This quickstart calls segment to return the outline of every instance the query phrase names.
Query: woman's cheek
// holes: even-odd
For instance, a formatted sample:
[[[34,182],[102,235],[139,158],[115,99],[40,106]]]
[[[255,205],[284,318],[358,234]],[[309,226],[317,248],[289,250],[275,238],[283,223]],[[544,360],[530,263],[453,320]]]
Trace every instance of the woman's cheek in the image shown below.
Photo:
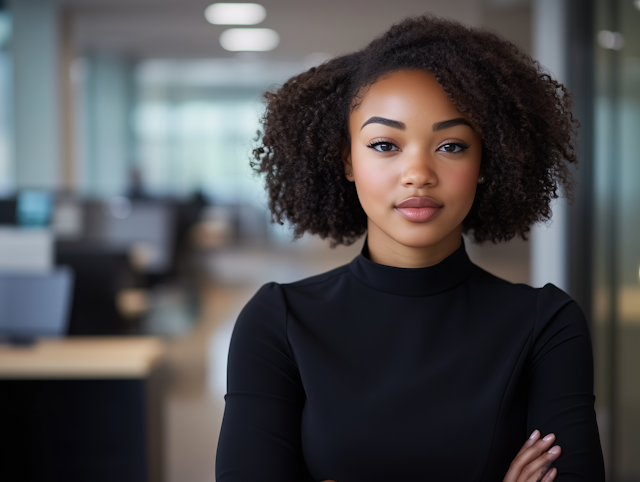
[[[477,188],[479,169],[471,169],[451,172],[448,176],[448,184],[451,189],[450,191],[461,203],[470,207],[473,202]]]
[[[389,202],[387,199],[391,193],[395,190],[393,173],[388,169],[383,166],[378,165],[377,160],[371,160],[371,162],[360,164],[354,164],[354,174],[356,186],[361,203],[365,209],[383,209]]]

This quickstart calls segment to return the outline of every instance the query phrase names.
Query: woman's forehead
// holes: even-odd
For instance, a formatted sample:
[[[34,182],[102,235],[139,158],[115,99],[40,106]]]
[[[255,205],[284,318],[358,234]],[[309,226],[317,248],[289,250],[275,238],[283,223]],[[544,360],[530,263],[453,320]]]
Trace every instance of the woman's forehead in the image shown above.
[[[413,120],[460,117],[456,108],[433,75],[425,70],[408,70],[394,72],[382,77],[372,84],[361,94],[357,107],[351,112],[350,119],[356,122],[374,115],[409,122]]]

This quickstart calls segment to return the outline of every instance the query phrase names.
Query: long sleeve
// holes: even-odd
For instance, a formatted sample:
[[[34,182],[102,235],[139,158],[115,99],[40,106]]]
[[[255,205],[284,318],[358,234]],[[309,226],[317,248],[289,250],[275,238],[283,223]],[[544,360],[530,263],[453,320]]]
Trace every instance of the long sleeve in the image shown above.
[[[287,313],[282,291],[279,285],[272,283],[264,286],[245,307],[237,320],[230,345],[228,365],[228,391],[226,397],[226,405],[218,447],[216,463],[216,479],[220,482],[252,482],[257,481],[300,482],[308,478],[302,455],[301,442],[301,415],[305,398],[300,377],[287,337]]]
[[[540,291],[538,299],[538,315],[534,332],[529,376],[528,417],[528,433],[538,428],[543,434],[554,432],[557,437],[556,443],[562,447],[562,455],[554,465],[558,470],[557,482],[588,481],[601,482],[605,480],[603,459],[594,410],[592,348],[587,324],[580,307],[563,292],[552,285],[548,285]]]

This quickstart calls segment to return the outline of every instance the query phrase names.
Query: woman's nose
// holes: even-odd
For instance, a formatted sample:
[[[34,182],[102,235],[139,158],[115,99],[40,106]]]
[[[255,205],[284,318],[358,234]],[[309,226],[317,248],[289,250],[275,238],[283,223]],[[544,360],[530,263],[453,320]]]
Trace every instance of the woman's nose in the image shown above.
[[[401,181],[404,186],[418,188],[426,186],[433,186],[437,184],[437,177],[432,165],[432,161],[427,155],[421,154],[417,154],[407,159],[402,174]]]

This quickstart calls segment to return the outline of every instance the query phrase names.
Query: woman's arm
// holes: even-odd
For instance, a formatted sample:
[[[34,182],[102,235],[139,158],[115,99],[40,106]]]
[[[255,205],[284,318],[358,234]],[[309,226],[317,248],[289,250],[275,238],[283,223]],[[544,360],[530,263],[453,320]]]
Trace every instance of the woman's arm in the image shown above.
[[[301,450],[300,429],[301,413],[305,398],[298,370],[286,336],[286,307],[280,286],[274,283],[262,287],[241,313],[235,325],[229,352],[228,371],[228,390],[216,461],[216,480],[220,482],[251,482],[256,481],[301,482],[308,477]]]
[[[553,464],[558,474],[556,478],[557,482],[582,481],[604,482],[604,466],[594,408],[593,381],[593,358],[589,330],[583,314],[578,305],[562,291],[552,285],[548,285],[540,290],[538,301],[538,317],[533,335],[531,357],[529,361],[528,430],[538,429],[543,433],[555,433],[563,454]]]
[[[530,437],[525,443],[511,464],[510,468],[503,481],[504,482],[553,482],[557,473],[556,468],[550,468],[553,461],[559,457],[561,451],[559,446],[552,446],[555,439],[554,434],[549,434],[540,440],[540,431],[535,430]],[[337,482],[333,480],[325,480],[322,482]]]

